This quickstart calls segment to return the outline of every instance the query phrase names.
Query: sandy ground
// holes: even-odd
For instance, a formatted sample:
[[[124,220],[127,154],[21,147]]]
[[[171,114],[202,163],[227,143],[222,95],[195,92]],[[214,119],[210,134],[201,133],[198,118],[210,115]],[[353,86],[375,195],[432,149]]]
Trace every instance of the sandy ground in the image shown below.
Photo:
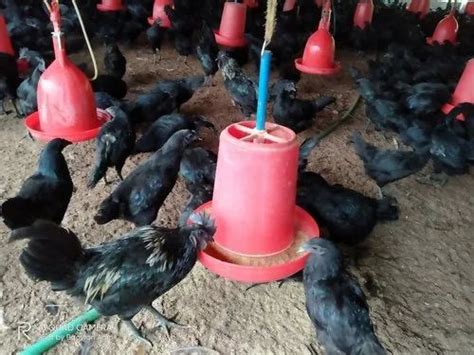
[[[443,189],[420,184],[412,177],[388,187],[389,192],[398,199],[401,209],[400,221],[377,226],[371,237],[363,246],[346,251],[349,267],[365,288],[377,334],[388,351],[395,354],[466,354],[474,352],[473,272],[472,263],[474,212],[474,180],[471,176],[453,177]],[[169,316],[176,315],[179,322],[191,325],[190,329],[173,329],[170,337],[155,327],[149,314],[142,312],[133,320],[147,328],[145,333],[154,343],[153,349],[134,340],[115,318],[98,320],[93,331],[84,331],[57,346],[51,353],[66,354],[84,353],[99,354],[166,354],[184,347],[200,345],[214,350],[221,354],[308,354],[307,345],[315,342],[314,331],[305,311],[303,288],[301,284],[289,283],[279,289],[275,283],[245,291],[247,285],[229,281],[213,275],[198,264],[186,280],[155,302]],[[16,352],[61,324],[84,311],[85,307],[65,295],[52,292],[46,283],[33,283],[25,274],[18,261],[21,244],[7,244],[8,230],[1,224],[0,258],[0,353],[8,354]],[[116,239],[131,228],[131,224],[115,221],[104,226],[97,226],[92,218],[100,201],[110,193],[118,179],[111,170],[109,177],[114,183],[106,187],[101,181],[93,192],[85,187],[85,182],[93,161],[94,145],[92,141],[65,148],[65,155],[76,188],[63,224],[76,232],[85,245],[94,245]],[[365,176],[361,165],[348,142],[351,132],[365,127],[363,108],[359,108],[353,120],[327,138],[311,156],[310,167],[330,180],[373,196],[376,192],[375,184]],[[22,121],[12,117],[1,117],[0,125],[0,201],[16,194],[23,180],[33,172],[42,145],[23,138],[25,133]],[[129,63],[126,79],[130,87],[130,97],[161,79],[201,73],[197,63],[190,58],[190,67],[172,71],[165,70],[175,66],[175,53],[167,49],[163,54],[162,68],[153,67],[148,51],[141,49],[125,50]],[[306,77],[299,83],[300,95],[307,97],[323,94],[337,95],[338,103],[320,114],[315,127],[301,135],[301,139],[321,131],[347,109],[357,95],[346,72],[337,78],[326,79]],[[241,120],[239,112],[231,104],[218,73],[213,87],[200,90],[182,109],[185,113],[204,114],[221,129],[230,123]],[[187,199],[182,182],[178,183],[158,215],[157,224],[171,226],[176,223],[179,210]],[[360,57],[340,51],[339,56],[345,67],[361,61]],[[216,150],[218,139],[205,131],[203,145]],[[146,156],[136,156],[127,162],[124,173],[129,173]],[[379,134],[369,129],[367,137],[378,144],[387,144]]]

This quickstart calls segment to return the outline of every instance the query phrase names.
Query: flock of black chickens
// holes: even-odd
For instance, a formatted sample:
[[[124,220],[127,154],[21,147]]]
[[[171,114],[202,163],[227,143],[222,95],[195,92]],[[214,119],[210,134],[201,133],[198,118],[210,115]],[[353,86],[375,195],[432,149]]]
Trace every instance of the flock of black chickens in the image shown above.
[[[178,325],[158,312],[151,303],[186,277],[196,262],[198,252],[211,243],[216,229],[208,214],[193,214],[195,208],[212,199],[217,156],[209,150],[192,146],[202,128],[217,130],[205,117],[180,114],[179,109],[202,87],[212,83],[212,76],[221,71],[228,94],[244,116],[249,118],[256,111],[257,93],[256,73],[248,74],[241,68],[251,60],[258,69],[265,19],[265,5],[249,10],[246,33],[248,48],[221,51],[215,41],[212,29],[218,27],[223,4],[220,0],[174,0],[174,6],[165,9],[172,23],[170,30],[162,28],[159,21],[148,27],[147,22],[153,0],[126,0],[126,11],[115,13],[96,12],[96,1],[81,1],[80,9],[90,36],[106,45],[104,64],[106,72],[92,82],[97,106],[108,111],[113,119],[104,124],[96,140],[96,158],[87,185],[92,188],[106,178],[108,169],[113,167],[121,182],[99,206],[94,219],[100,225],[119,218],[132,222],[137,227],[119,239],[91,248],[84,248],[75,233],[60,226],[73,192],[73,183],[62,151],[71,143],[60,138],[49,142],[42,151],[36,172],[25,181],[16,196],[1,203],[0,216],[12,231],[10,240],[29,239],[19,258],[28,275],[37,281],[48,281],[54,291],[64,291],[83,300],[105,316],[118,315],[138,338],[149,342],[131,320],[142,309],[149,310],[164,329]],[[318,339],[328,354],[384,354],[385,350],[374,333],[365,296],[357,281],[344,270],[342,256],[335,243],[353,245],[364,242],[378,222],[398,220],[399,210],[395,199],[382,192],[385,185],[416,173],[432,161],[435,173],[428,178],[442,183],[447,175],[467,173],[474,160],[474,105],[465,102],[446,115],[440,109],[449,101],[467,61],[474,53],[474,19],[459,13],[459,45],[446,43],[429,46],[424,41],[447,11],[439,9],[423,17],[408,13],[398,1],[388,5],[375,1],[374,23],[363,30],[352,27],[352,15],[357,1],[334,1],[333,31],[338,45],[375,52],[375,59],[369,60],[367,74],[359,68],[350,68],[356,86],[364,100],[368,120],[386,136],[396,133],[397,150],[382,150],[364,141],[359,133],[354,133],[352,141],[367,173],[380,188],[380,199],[371,198],[339,185],[331,185],[320,174],[306,170],[309,154],[321,142],[318,136],[306,140],[300,148],[297,194],[297,204],[307,210],[328,232],[326,238],[316,238],[302,246],[310,254],[303,273],[294,277],[303,280],[308,314],[316,329]],[[292,62],[302,53],[306,39],[316,27],[322,13],[313,0],[298,0],[294,10],[282,12],[283,1],[279,1],[276,32],[269,47],[274,57],[273,65],[280,77],[270,88],[274,121],[299,133],[312,127],[316,114],[335,101],[335,97],[321,97],[316,100],[297,99],[297,86],[300,76]],[[46,8],[33,0],[0,0],[18,58],[28,61],[31,71],[25,78],[19,78],[15,57],[0,52],[0,100],[11,99],[18,116],[25,116],[36,111],[36,90],[40,76],[52,59],[50,25]],[[196,55],[204,75],[157,82],[153,88],[132,100],[125,100],[128,88],[124,78],[127,62],[118,45],[134,45],[143,33],[158,63],[162,41],[172,41],[179,56]],[[191,196],[175,229],[153,226],[159,210],[181,175]],[[69,54],[82,50],[84,45],[76,15],[70,1],[61,1],[62,26]],[[122,177],[122,168],[130,155],[153,151],[151,156],[126,177]],[[143,132],[138,140],[135,133],[139,130]]]

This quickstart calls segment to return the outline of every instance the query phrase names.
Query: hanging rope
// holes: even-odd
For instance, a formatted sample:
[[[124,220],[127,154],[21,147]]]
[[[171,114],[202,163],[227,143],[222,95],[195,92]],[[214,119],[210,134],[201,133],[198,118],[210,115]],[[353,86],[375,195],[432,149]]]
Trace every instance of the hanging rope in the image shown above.
[[[261,53],[263,56],[263,53],[266,48],[270,43],[274,33],[276,26],[276,21],[277,7],[278,1],[276,0],[267,0],[266,22],[265,27],[264,43],[263,44]]]

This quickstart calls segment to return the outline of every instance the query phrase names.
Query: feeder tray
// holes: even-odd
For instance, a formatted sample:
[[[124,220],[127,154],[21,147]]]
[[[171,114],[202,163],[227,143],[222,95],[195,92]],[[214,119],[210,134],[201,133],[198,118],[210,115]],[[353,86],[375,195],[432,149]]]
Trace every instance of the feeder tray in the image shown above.
[[[96,5],[98,11],[103,12],[115,12],[124,10],[124,6],[122,2],[122,0],[102,0],[102,3]]]
[[[246,6],[245,4],[230,2],[225,2],[219,30],[214,30],[216,41],[219,45],[231,48],[237,48],[247,46],[247,40],[245,37],[246,15]]]
[[[265,131],[256,131],[254,121],[244,121],[227,127],[221,134],[213,200],[199,207],[196,212],[205,211],[215,219],[217,229],[213,243],[198,256],[203,265],[211,271],[223,277],[237,281],[255,283],[270,282],[290,276],[303,268],[308,254],[298,254],[299,247],[309,239],[319,236],[319,229],[317,224],[307,212],[295,205],[296,191],[298,148],[294,132],[283,126],[267,123]]]

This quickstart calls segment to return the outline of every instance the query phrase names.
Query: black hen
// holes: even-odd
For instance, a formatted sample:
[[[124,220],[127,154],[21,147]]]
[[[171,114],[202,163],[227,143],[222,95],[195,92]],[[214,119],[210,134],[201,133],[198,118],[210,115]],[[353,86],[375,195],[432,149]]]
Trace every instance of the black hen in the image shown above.
[[[230,95],[234,103],[246,117],[249,117],[256,112],[257,104],[257,84],[248,78],[239,66],[236,60],[230,57],[228,53],[221,51],[218,56],[218,65],[222,72],[225,88]]]
[[[356,152],[364,164],[366,174],[376,181],[378,186],[382,187],[389,183],[399,180],[420,171],[427,163],[429,159],[429,153],[426,151],[409,151],[387,150],[382,150],[370,144],[366,143],[358,133],[353,134],[353,140]]]
[[[297,196],[297,204],[307,211],[322,225],[328,229],[329,233],[329,239],[351,245],[364,241],[379,221],[397,220],[399,211],[392,198],[387,197],[380,200],[367,197],[356,191],[344,187],[340,185],[330,185],[321,175],[311,172],[299,173],[298,179]]]
[[[315,238],[303,245],[303,250],[308,251],[310,255],[306,262],[303,274],[303,279],[305,291],[307,312],[316,330],[318,340],[323,346],[327,354],[359,354],[382,355],[385,351],[374,332],[369,313],[369,308],[364,294],[358,282],[344,270],[342,256],[340,252],[334,244],[328,240]]]
[[[208,201],[212,200],[213,190],[213,186],[208,184],[195,185],[191,185],[187,184],[187,188],[191,195],[182,211],[178,224],[181,226],[185,225],[188,221],[193,212],[199,207]]]
[[[113,119],[102,126],[96,140],[96,160],[95,165],[88,182],[88,187],[93,188],[102,177],[106,182],[106,175],[108,167],[114,167],[120,179],[123,180],[121,172],[127,158],[130,154],[134,146],[136,135],[126,113],[120,107],[111,107],[109,109],[114,117]]]
[[[166,198],[174,186],[178,175],[181,158],[186,148],[196,137],[196,132],[188,130],[182,130],[175,133],[160,150],[156,152],[145,162],[140,165],[131,173],[126,178],[101,204],[98,212],[94,218],[98,224],[104,224],[116,219],[125,219],[139,226],[150,224],[155,220],[158,212]]]
[[[272,89],[272,96],[275,96],[275,100],[272,112],[275,122],[291,129],[296,133],[301,132],[309,128],[313,125],[316,113],[320,111],[330,104],[337,100],[333,97],[324,97],[314,100],[301,100],[296,97],[297,93],[296,87],[293,82],[286,80],[281,80],[276,83]]]
[[[117,315],[131,329],[132,333],[140,339],[149,342],[133,324],[132,318],[143,309],[147,309],[156,317],[159,326],[167,328],[176,324],[162,315],[153,307],[152,302],[182,281],[192,269],[197,259],[197,253],[206,248],[207,244],[213,241],[215,230],[214,222],[205,215],[194,215],[192,224],[174,229],[151,226],[138,228],[126,234],[120,239],[91,248],[83,248],[77,236],[72,232],[46,221],[38,221],[32,226],[19,229],[11,234],[10,241],[28,239],[28,243],[21,253],[20,260],[26,272],[34,281],[48,281],[54,291],[64,291],[90,305],[104,316]]]
[[[20,115],[25,116],[37,111],[37,90],[38,84],[40,77],[45,70],[45,62],[41,59],[40,59],[37,66],[29,77],[27,78],[18,86],[17,93]]]
[[[451,90],[447,85],[436,83],[420,83],[411,87],[409,94],[405,101],[405,105],[410,111],[416,115],[428,115],[436,113],[447,102],[448,102],[451,96]]]
[[[199,40],[196,51],[198,59],[201,65],[206,76],[210,78],[215,75],[218,70],[217,57],[219,50],[215,38],[213,30],[204,22],[202,26]]]
[[[16,60],[14,56],[4,53],[0,53],[0,109],[1,109],[0,113],[5,113],[4,102],[5,98],[10,98],[11,100],[17,115],[19,116],[19,112],[16,105],[17,93],[17,89],[21,81],[19,77]]]
[[[175,132],[185,129],[194,130],[198,130],[202,127],[207,127],[213,129],[215,129],[214,125],[208,121],[202,116],[185,116],[181,114],[169,114],[161,117],[151,125],[147,131],[143,135],[136,143],[133,152],[134,154],[146,152],[153,152],[161,148]]]
[[[165,29],[160,26],[160,22],[158,19],[152,26],[147,29],[146,34],[147,39],[150,46],[154,54],[154,61],[156,64],[157,58],[156,58],[158,55],[158,61],[161,60],[161,48],[165,32]]]
[[[174,40],[175,48],[179,55],[186,58],[194,52],[193,44],[193,36],[194,26],[193,22],[195,14],[186,12],[188,11],[182,7],[178,6],[173,7],[166,5],[164,9],[166,14],[170,20],[171,24],[171,31],[174,36]]]
[[[121,78],[110,75],[99,75],[95,80],[91,81],[91,84],[94,92],[105,92],[117,99],[121,99],[125,97],[128,91],[128,87],[126,83]]]
[[[62,154],[62,150],[71,143],[62,139],[55,139],[48,143],[41,153],[39,160],[37,171],[25,181],[16,197],[6,200],[1,207],[0,214],[3,218],[4,222],[10,229],[14,229],[30,225],[36,220],[43,219],[51,221],[60,224],[66,211],[73,192],[73,185],[67,164]]]
[[[107,42],[104,59],[104,64],[107,74],[108,74],[117,78],[122,78],[126,71],[126,67],[127,63],[126,59],[123,55],[118,46],[116,42]]]

